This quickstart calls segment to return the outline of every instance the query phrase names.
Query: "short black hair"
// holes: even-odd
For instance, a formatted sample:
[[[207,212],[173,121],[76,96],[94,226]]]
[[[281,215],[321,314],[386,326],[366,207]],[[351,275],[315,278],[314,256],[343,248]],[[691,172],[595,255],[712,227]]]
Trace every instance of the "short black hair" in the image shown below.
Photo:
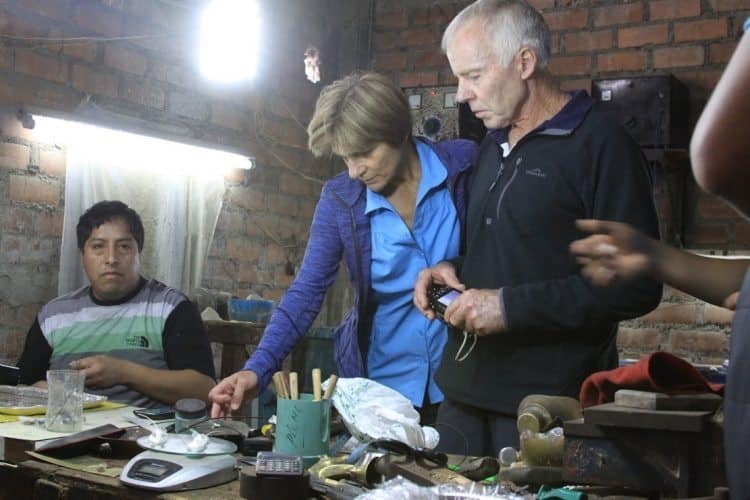
[[[94,230],[103,224],[111,221],[116,218],[122,218],[128,224],[131,235],[136,240],[139,252],[142,251],[144,240],[144,230],[141,218],[137,212],[121,201],[111,200],[105,200],[92,205],[79,219],[76,229],[78,248],[82,253],[85,244]]]

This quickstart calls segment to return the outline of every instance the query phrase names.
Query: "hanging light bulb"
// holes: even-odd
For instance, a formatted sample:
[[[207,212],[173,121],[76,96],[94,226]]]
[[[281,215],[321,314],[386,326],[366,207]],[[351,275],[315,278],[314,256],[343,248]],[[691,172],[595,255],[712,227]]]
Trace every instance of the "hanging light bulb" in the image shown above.
[[[199,62],[201,73],[210,80],[221,82],[236,82],[252,79],[256,71],[260,33],[260,21],[257,3],[253,0],[212,0],[203,11],[200,28]]]

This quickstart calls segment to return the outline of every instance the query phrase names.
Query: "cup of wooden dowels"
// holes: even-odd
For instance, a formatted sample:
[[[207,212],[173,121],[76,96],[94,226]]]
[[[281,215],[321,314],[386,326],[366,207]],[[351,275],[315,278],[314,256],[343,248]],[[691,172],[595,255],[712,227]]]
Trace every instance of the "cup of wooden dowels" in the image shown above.
[[[298,376],[297,372],[276,372],[273,376],[273,384],[277,395],[276,428],[274,451],[279,453],[302,455],[304,467],[308,467],[329,453],[331,401],[338,377],[334,375],[330,375],[325,393],[321,393],[321,370],[316,368],[312,370],[313,394],[299,393]]]

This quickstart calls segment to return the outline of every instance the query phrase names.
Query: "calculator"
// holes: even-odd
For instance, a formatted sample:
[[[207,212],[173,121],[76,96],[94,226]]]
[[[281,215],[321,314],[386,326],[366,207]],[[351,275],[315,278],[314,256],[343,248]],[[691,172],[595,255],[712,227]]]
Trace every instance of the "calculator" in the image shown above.
[[[302,455],[283,454],[274,452],[260,451],[257,453],[255,471],[257,476],[265,475],[268,476],[302,476],[304,472]]]

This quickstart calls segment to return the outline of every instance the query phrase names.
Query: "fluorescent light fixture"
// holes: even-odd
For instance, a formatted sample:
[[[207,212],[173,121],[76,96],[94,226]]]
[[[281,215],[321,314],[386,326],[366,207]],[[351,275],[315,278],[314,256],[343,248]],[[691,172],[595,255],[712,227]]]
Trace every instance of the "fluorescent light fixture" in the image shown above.
[[[227,83],[238,82],[252,79],[255,75],[258,56],[258,47],[260,39],[260,23],[258,6],[255,0],[211,0],[203,12],[200,29],[199,65],[202,74],[209,80]]]
[[[35,139],[42,142],[67,147],[77,147],[95,156],[103,158],[113,158],[112,163],[133,165],[139,168],[158,171],[172,175],[223,175],[227,170],[235,168],[248,169],[253,167],[253,159],[238,154],[135,134],[96,126],[36,115]]]

